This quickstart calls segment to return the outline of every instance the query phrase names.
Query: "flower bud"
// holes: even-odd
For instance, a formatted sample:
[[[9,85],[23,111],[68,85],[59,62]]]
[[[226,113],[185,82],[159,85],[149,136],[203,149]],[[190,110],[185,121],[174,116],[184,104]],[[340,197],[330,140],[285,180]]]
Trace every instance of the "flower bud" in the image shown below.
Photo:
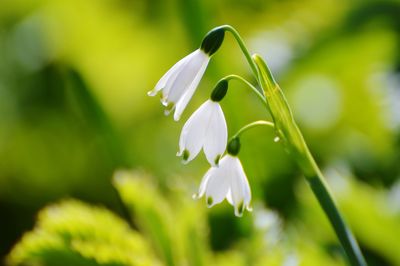
[[[210,99],[215,102],[218,102],[222,100],[225,96],[227,92],[228,86],[228,81],[224,79],[219,82],[218,83],[215,87],[211,94]]]
[[[204,38],[201,45],[201,50],[202,50],[207,54],[210,56],[214,54],[220,47],[224,39],[225,29],[221,28],[216,28],[207,33],[207,34]]]

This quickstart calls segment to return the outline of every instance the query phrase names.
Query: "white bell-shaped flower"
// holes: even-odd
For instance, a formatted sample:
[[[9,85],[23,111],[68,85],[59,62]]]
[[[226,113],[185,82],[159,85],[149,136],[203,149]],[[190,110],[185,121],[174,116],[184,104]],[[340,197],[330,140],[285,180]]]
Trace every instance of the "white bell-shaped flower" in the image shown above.
[[[223,111],[219,103],[211,100],[208,100],[199,107],[192,115],[185,124],[180,135],[178,156],[183,156],[184,162],[189,162],[197,156],[202,148],[203,148],[207,159],[210,164],[214,166],[218,164],[220,158],[224,152],[227,144],[227,127]]]
[[[161,101],[164,106],[166,106],[166,114],[168,114],[175,109],[174,120],[178,121],[180,117],[194,93],[205,71],[211,57],[201,49],[198,49],[182,59],[173,66],[158,82],[153,90],[148,92],[148,96],[154,96],[161,91]]]
[[[201,182],[198,194],[194,194],[194,198],[201,198],[204,194],[206,197],[206,201],[209,208],[221,202],[226,198],[229,203],[234,206],[235,216],[241,217],[245,209],[251,211],[250,203],[251,199],[251,190],[246,176],[240,161],[235,155],[228,154],[222,158],[218,167],[211,167],[204,176]]]

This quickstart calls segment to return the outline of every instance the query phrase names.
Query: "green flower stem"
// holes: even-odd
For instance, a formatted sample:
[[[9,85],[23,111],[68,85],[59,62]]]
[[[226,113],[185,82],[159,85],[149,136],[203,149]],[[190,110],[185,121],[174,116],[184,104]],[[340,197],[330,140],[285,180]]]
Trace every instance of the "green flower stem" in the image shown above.
[[[247,48],[243,40],[240,35],[237,31],[236,29],[229,25],[223,25],[216,28],[216,29],[220,28],[225,30],[231,32],[234,37],[239,45],[243,53],[251,68],[253,73],[257,80],[258,82],[259,78],[258,69],[255,63],[252,58],[250,53]]]
[[[256,95],[261,101],[262,102],[264,106],[268,108],[268,104],[263,94],[254,86],[248,81],[240,76],[232,74],[233,75],[229,75],[221,79],[220,81],[225,80],[227,81],[232,80],[237,80],[243,83],[249,87]]]
[[[275,126],[273,122],[263,120],[259,120],[248,124],[244,126],[236,132],[236,133],[231,139],[237,138],[238,137],[243,133],[248,130],[255,127],[263,126],[267,126],[273,128],[275,128]]]
[[[304,142],[304,146],[306,154],[298,154],[294,153],[298,163],[302,169],[308,183],[322,208],[327,216],[337,235],[347,255],[351,265],[360,266],[366,266],[367,264],[363,256],[355,238],[349,227],[344,220],[338,208],[337,207],[333,197],[329,190],[328,184],[325,182],[325,178],[321,172],[306,144]],[[299,130],[297,134],[301,134]]]
[[[254,61],[258,69],[260,86],[264,91],[271,115],[272,115],[277,132],[282,141],[287,148],[288,152],[294,157],[299,166],[302,170],[313,192],[322,208],[329,220],[348,257],[349,261],[352,265],[363,266],[367,265],[355,238],[339,211],[325,181],[325,179],[314,159],[299,129],[296,124],[290,108],[284,95],[278,84],[274,80],[270,71],[263,59],[258,55],[253,55]]]

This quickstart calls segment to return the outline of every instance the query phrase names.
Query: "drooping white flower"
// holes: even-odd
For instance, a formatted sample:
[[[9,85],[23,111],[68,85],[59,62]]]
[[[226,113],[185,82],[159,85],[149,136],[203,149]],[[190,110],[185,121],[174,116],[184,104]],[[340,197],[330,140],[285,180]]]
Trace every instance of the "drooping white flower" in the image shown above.
[[[221,27],[218,27],[207,33],[201,44],[201,47],[182,59],[177,63],[161,78],[152,91],[148,92],[148,96],[154,96],[161,91],[161,101],[166,108],[165,114],[168,114],[175,109],[174,118],[177,121],[180,117],[194,93],[205,71],[211,57],[220,47],[224,39],[225,28]]]
[[[229,203],[234,206],[235,216],[241,217],[245,209],[251,211],[250,203],[251,199],[251,190],[246,176],[240,161],[237,156],[227,154],[222,158],[218,167],[211,167],[204,176],[201,182],[198,193],[193,198],[200,198],[205,195],[208,207],[211,207],[221,202],[226,198]]]
[[[183,161],[188,162],[196,157],[203,147],[207,160],[213,166],[217,165],[220,158],[224,152],[227,144],[227,127],[223,111],[219,103],[211,100],[208,100],[200,106],[192,115],[185,124],[180,135],[178,156],[183,156]]]
[[[192,97],[205,71],[210,59],[210,56],[200,49],[198,49],[182,59],[178,62],[161,78],[152,91],[148,92],[148,96],[154,96],[159,92],[161,92],[161,101],[164,106],[166,106],[166,114],[175,109],[174,120],[178,121],[183,111]]]

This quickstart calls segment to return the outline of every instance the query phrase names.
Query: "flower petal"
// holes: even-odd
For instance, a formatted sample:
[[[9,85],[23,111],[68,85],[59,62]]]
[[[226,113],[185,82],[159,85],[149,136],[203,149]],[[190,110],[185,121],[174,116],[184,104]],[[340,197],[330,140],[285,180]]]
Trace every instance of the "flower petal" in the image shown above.
[[[196,74],[196,75],[185,92],[184,93],[179,99],[176,105],[176,107],[174,115],[174,120],[177,121],[179,120],[181,115],[192,97],[202,77],[207,67],[209,61],[209,57],[206,55],[205,59],[204,57],[200,68]]]
[[[171,86],[170,92],[168,96],[169,101],[177,102],[180,98],[188,89],[195,78],[197,74],[208,57],[200,50],[196,50],[192,55],[180,73]]]
[[[210,172],[210,176],[208,181],[206,185],[206,192],[205,190],[208,206],[209,207],[211,207],[223,201],[224,198],[226,197],[229,190],[230,180],[229,176],[229,172],[225,171],[228,170],[220,167],[212,167]],[[224,158],[221,161],[221,165],[223,162]]]
[[[226,198],[229,203],[233,206],[232,193],[230,188],[229,188]]]
[[[210,107],[212,108],[211,113],[211,117],[209,125],[208,123],[206,134],[204,140],[204,150],[207,159],[209,163],[213,166],[219,165],[218,164],[219,159],[224,152],[226,148],[227,142],[227,127],[225,118],[221,107],[218,103],[210,101],[212,104]]]
[[[245,208],[251,211],[250,205],[251,197],[251,193],[249,184],[242,166],[240,161],[237,157],[233,157],[229,156],[232,160],[232,175],[230,180],[231,182],[230,189],[231,187],[231,194],[233,206],[235,207],[235,216],[241,216]]]
[[[188,162],[197,156],[203,146],[205,134],[207,128],[206,126],[210,118],[211,111],[210,106],[210,102],[205,102],[195,111],[185,124],[183,128],[180,136],[179,145],[180,150],[177,155],[180,156],[184,154],[184,150],[188,152],[188,157],[183,159]]]
[[[212,171],[213,173],[213,168],[210,168],[203,177],[201,183],[199,187],[199,189],[198,193],[193,195],[194,200],[195,199],[198,199],[202,197],[204,194],[206,190],[207,184],[211,175]]]
[[[182,77],[188,77],[185,73],[185,71],[191,63],[196,56],[198,52],[196,50],[184,58],[184,59],[182,63],[174,73],[172,73],[165,85],[165,88],[163,89],[162,102],[164,106],[171,105],[172,102],[172,108],[173,110],[178,99],[171,99],[170,95],[171,93],[175,88],[176,81],[180,79]]]
[[[193,198],[197,198],[202,197],[205,193],[208,207],[211,207],[221,202],[225,197],[229,203],[234,206],[235,214],[236,216],[241,217],[245,209],[252,211],[250,204],[251,198],[251,193],[249,184],[240,161],[237,157],[227,154],[221,160],[219,167],[211,167],[204,176],[201,182],[198,194],[193,195]]]
[[[244,172],[242,168],[243,173],[242,178],[243,178],[244,192],[244,204],[246,208],[248,211],[252,211],[251,202],[251,191],[249,183],[247,178],[246,177]]]
[[[153,90],[149,91],[148,94],[150,96],[154,96],[161,90],[165,89],[168,81],[171,80],[173,81],[181,70],[182,68],[185,64],[191,58],[193,53],[191,53],[183,58],[171,67],[162,77],[158,82]],[[162,95],[167,95],[168,93],[164,91]]]

